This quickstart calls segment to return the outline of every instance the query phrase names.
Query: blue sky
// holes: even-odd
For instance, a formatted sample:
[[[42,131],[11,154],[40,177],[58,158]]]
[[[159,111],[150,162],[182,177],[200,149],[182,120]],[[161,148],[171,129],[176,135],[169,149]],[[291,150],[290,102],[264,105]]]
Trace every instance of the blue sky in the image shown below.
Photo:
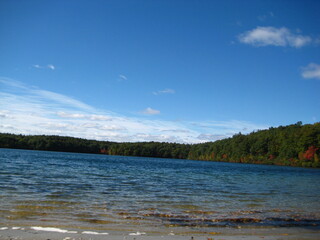
[[[180,1],[176,0],[132,1],[74,0],[36,1],[0,0],[0,132],[31,134],[52,134],[115,141],[160,141],[197,143],[229,137],[238,132],[247,133],[260,129],[299,122],[307,123],[319,122],[320,117],[319,91],[320,87],[320,1],[257,1]]]

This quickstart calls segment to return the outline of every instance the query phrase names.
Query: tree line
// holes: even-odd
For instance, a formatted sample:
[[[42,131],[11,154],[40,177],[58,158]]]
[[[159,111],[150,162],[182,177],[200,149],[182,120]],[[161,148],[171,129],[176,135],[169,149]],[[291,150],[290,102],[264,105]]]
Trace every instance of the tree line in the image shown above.
[[[34,135],[36,136],[0,133],[0,148],[9,148],[39,150],[71,152],[86,153],[94,153],[114,155],[150,157],[187,159],[242,163],[267,164],[291,166],[312,167],[320,167],[319,159],[320,155],[320,123],[302,125],[299,121],[298,123],[286,126],[282,126],[275,128],[272,127],[266,130],[260,130],[246,135],[239,133],[230,138],[216,141],[198,144],[184,144],[160,142],[149,142],[121,143],[105,141],[88,140],[79,138],[58,136]]]

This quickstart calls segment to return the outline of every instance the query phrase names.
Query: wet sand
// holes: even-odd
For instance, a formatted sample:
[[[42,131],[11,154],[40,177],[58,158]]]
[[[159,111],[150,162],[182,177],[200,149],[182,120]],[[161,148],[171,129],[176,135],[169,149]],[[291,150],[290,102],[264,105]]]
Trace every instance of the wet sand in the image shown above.
[[[212,231],[205,234],[201,234],[197,233],[193,234],[190,232],[176,234],[172,232],[168,232],[167,234],[157,234],[145,232],[124,232],[88,231],[76,229],[68,229],[32,227],[0,227],[0,239],[3,240],[78,240],[161,240],[165,239],[172,240],[234,240],[238,239],[253,240],[257,239],[274,240],[313,240],[320,239],[320,228],[245,228],[241,229],[231,228],[218,228],[212,229]]]

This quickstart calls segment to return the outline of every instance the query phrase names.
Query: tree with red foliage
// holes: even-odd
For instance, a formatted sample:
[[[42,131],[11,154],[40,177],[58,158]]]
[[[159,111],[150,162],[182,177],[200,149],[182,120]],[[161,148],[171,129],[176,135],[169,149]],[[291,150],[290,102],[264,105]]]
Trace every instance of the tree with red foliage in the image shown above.
[[[314,158],[314,156],[319,148],[317,148],[314,146],[310,146],[307,151],[303,154],[304,159],[309,160],[313,160]]]

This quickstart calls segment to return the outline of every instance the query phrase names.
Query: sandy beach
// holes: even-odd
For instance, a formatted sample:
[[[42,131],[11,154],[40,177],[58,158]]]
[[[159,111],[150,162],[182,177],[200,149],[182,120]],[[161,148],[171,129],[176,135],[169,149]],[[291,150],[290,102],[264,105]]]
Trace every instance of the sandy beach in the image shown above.
[[[257,239],[274,240],[290,239],[291,240],[308,240],[319,239],[320,235],[320,230],[315,228],[250,228],[238,229],[232,228],[212,229],[214,231],[203,234],[189,232],[176,234],[169,231],[167,235],[136,231],[136,232],[89,231],[74,229],[63,229],[51,227],[0,227],[0,240],[44,240],[42,239],[51,240],[131,240],[161,240],[165,239],[172,240],[233,240],[238,239],[253,240]]]

